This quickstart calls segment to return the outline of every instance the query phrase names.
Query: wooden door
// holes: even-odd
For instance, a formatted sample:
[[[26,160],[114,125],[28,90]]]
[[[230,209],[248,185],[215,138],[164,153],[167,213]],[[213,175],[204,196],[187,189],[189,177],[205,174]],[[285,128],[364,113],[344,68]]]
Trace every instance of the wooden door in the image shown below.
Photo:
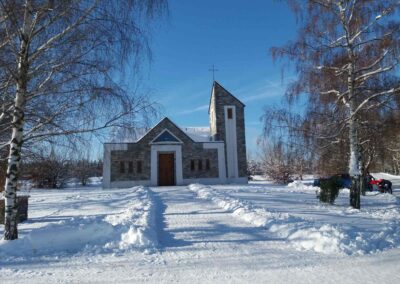
[[[158,157],[158,185],[162,186],[166,186],[175,185],[175,171],[174,154],[167,154],[163,153],[165,154],[159,154]]]

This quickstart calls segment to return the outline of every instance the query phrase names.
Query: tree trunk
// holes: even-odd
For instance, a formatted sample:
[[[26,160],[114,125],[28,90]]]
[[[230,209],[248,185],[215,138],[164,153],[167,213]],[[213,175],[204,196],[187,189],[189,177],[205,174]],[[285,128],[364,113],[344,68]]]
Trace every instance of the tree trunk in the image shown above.
[[[360,157],[358,143],[357,128],[355,119],[350,119],[349,125],[350,145],[350,152],[349,171],[352,181],[352,185],[350,191],[350,204],[353,208],[360,209],[360,202],[361,184],[360,179],[361,175],[360,170]]]
[[[25,14],[25,18],[23,32],[21,38],[20,51],[18,55],[18,67],[16,87],[16,94],[14,102],[14,110],[12,118],[12,132],[9,152],[5,186],[5,219],[4,240],[13,240],[18,238],[17,219],[18,215],[17,200],[17,185],[20,168],[21,150],[23,142],[24,112],[28,82],[28,71],[29,67],[28,60],[28,54],[29,42],[27,30],[28,19],[29,17],[27,8]]]
[[[354,85],[355,78],[354,71],[354,56],[350,45],[349,50],[349,58],[352,63],[349,64],[348,75],[349,104],[350,109],[349,116],[349,134],[350,150],[349,171],[352,181],[352,185],[350,191],[350,206],[356,209],[360,209],[360,196],[362,189],[361,190],[362,183],[360,182],[361,174],[361,156],[359,144],[358,131],[358,125],[357,116],[355,112],[358,106],[357,101]]]
[[[21,154],[21,149],[23,141],[23,136],[24,114],[23,108],[25,103],[25,92],[19,83],[15,100],[15,109],[13,115],[12,132],[8,162],[5,186],[5,221],[4,240],[13,240],[18,238],[17,223],[17,186],[20,162]]]

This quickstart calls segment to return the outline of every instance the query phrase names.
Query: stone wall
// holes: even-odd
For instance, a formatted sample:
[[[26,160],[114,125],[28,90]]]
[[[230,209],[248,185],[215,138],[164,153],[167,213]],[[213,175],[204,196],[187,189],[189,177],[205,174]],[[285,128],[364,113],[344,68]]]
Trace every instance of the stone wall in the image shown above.
[[[244,105],[236,98],[217,83],[214,83],[214,87],[213,98],[211,99],[215,101],[216,125],[217,132],[215,136],[214,134],[215,141],[225,141],[225,125],[224,110],[224,106],[229,105],[234,105],[236,109],[236,117],[237,139],[237,145],[238,169],[239,177],[247,177],[247,167],[246,148],[245,133],[244,110]]]
[[[183,179],[198,178],[218,178],[218,154],[217,149],[203,149],[202,143],[195,143],[191,145],[186,145],[182,149],[182,155]],[[206,160],[208,159],[210,163],[210,169],[206,171]],[[193,171],[191,168],[191,163],[192,159],[194,162],[195,168]],[[200,171],[198,168],[200,159],[202,162],[202,168]]]
[[[210,134],[212,141],[218,141],[216,140],[217,128],[217,121],[215,103],[214,89],[213,87],[212,94],[210,99],[209,114],[210,130]]]
[[[171,121],[167,118],[165,118],[136,143],[129,143],[127,152],[119,150],[115,151],[111,151],[111,182],[118,181],[128,181],[151,180],[151,147],[150,143],[165,129],[167,129],[174,135],[183,142],[182,147],[182,163],[183,179],[196,178],[218,178],[218,154],[216,149],[203,149],[203,143],[195,142],[189,137]],[[137,161],[142,161],[142,173],[137,173]],[[122,161],[125,165],[125,173],[120,173],[120,164]],[[198,160],[201,159],[203,164],[203,170],[198,170]],[[129,161],[133,161],[133,172],[129,174]],[[210,159],[210,170],[205,169],[206,163],[206,159]],[[191,160],[195,160],[195,164],[196,166],[194,171],[191,170]]]
[[[128,181],[132,180],[136,181],[141,180],[150,180],[150,152],[149,145],[144,145],[144,143],[128,143],[128,150],[126,151],[121,150],[111,151],[111,182],[118,181]],[[129,173],[129,162],[133,162],[133,171]],[[120,164],[122,161],[124,164],[124,173],[121,173],[120,168]],[[142,169],[141,173],[138,172],[138,162],[141,162]]]

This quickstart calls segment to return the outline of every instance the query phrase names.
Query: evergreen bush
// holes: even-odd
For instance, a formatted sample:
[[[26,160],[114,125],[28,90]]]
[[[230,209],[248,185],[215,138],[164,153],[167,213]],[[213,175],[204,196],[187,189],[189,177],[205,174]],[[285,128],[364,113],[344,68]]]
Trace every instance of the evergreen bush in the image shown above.
[[[320,181],[320,186],[321,190],[319,196],[319,200],[322,202],[326,203],[333,204],[339,193],[340,187],[341,189],[342,182],[340,177],[330,177],[332,178],[322,179]]]

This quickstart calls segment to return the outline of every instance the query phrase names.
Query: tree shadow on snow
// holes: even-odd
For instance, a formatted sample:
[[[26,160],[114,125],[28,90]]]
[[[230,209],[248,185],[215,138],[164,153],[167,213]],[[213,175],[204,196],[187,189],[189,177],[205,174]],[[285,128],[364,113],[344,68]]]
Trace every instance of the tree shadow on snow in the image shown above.
[[[169,247],[181,247],[186,246],[191,244],[188,242],[174,238],[173,234],[166,230],[165,229],[167,226],[166,222],[165,213],[167,207],[162,200],[158,193],[152,192],[153,198],[156,205],[156,221],[157,235],[159,247],[159,250],[162,251]]]

